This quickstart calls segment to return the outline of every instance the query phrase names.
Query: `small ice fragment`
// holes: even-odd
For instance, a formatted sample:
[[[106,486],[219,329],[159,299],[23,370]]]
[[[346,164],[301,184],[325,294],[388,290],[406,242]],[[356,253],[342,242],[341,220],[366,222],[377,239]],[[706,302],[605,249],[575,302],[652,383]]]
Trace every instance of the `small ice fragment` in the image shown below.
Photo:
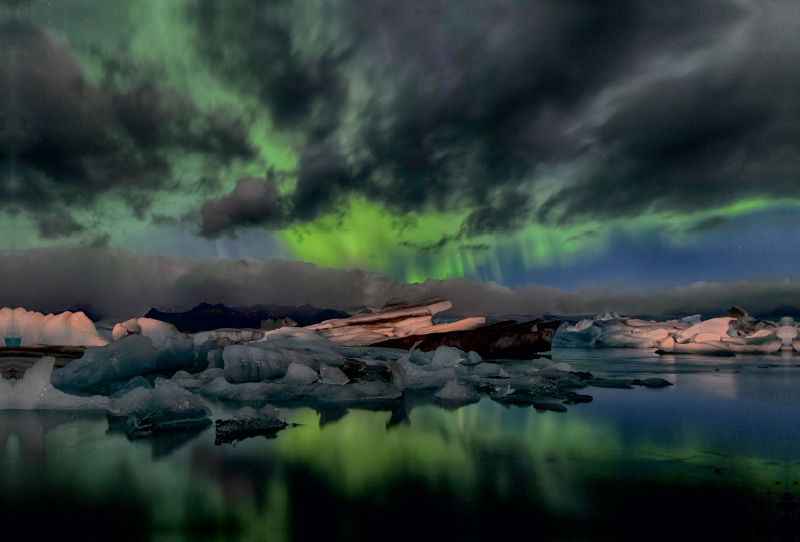
[[[224,370],[221,368],[209,368],[195,376],[202,386],[203,385],[207,384],[217,378],[224,376]]]
[[[199,394],[208,397],[219,397],[222,393],[235,387],[235,385],[228,382],[223,376],[219,376],[207,384],[200,388],[197,392]]]
[[[546,367],[547,370],[557,371],[572,372],[577,372],[572,366],[564,362],[557,362],[559,363],[554,363]]]
[[[318,374],[312,369],[305,365],[297,363],[291,363],[284,377],[280,379],[278,383],[292,385],[305,385],[312,384],[318,380]]]
[[[432,359],[432,364],[442,367],[452,367],[461,363],[463,352],[456,348],[445,346],[444,345],[437,348]]]
[[[123,387],[109,397],[113,399],[121,397],[133,390],[139,388],[152,389],[153,387],[147,379],[141,376],[136,376],[128,381]]]
[[[476,392],[469,388],[459,384],[457,381],[453,380],[448,382],[434,394],[436,398],[444,402],[464,404],[477,402],[481,399]]]
[[[111,402],[108,408],[109,414],[116,417],[127,417],[131,428],[138,431],[144,431],[156,428],[166,428],[201,423],[210,416],[211,412],[202,399],[181,387],[173,381],[162,379],[156,379],[154,389],[137,388],[122,397]]]
[[[321,365],[320,368],[321,382],[323,383],[339,385],[344,385],[350,382],[350,379],[338,368],[325,365]]]

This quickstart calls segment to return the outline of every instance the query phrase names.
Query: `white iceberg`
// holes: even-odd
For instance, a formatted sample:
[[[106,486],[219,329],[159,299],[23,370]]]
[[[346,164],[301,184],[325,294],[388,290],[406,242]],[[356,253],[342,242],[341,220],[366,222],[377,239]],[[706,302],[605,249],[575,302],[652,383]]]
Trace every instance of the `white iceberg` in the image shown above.
[[[51,385],[50,378],[56,358],[50,357],[44,357],[27,370],[23,378],[15,381],[0,378],[0,410],[67,409],[105,409],[109,403],[109,399],[101,396],[85,397],[80,397],[68,394],[56,389]]]
[[[7,307],[0,309],[0,338],[20,338],[22,347],[36,344],[74,346],[103,346],[109,343],[97,331],[94,324],[83,312],[64,312],[57,315],[51,314],[45,315],[38,312],[28,311],[23,308],[11,309]]]

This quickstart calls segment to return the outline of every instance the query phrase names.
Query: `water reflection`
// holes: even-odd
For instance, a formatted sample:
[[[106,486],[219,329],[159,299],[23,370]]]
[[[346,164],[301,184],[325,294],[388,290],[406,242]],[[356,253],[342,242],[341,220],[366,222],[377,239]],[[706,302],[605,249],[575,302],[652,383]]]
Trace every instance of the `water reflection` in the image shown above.
[[[273,439],[255,438],[215,447],[213,428],[130,439],[97,413],[0,411],[0,497],[14,517],[31,519],[10,536],[35,536],[41,511],[72,526],[81,539],[121,537],[121,525],[132,540],[160,536],[178,539],[210,538],[293,540],[317,539],[385,540],[434,537],[484,540],[519,531],[546,540],[630,538],[631,532],[656,539],[674,538],[676,525],[694,522],[692,534],[715,539],[793,539],[796,535],[800,469],[799,370],[792,366],[795,358],[725,360],[718,366],[704,359],[667,359],[635,353],[570,352],[558,359],[603,376],[662,376],[676,382],[674,388],[624,390],[591,388],[594,403],[572,406],[563,414],[501,405],[487,399],[456,411],[436,406],[431,393],[407,393],[401,403],[385,410],[288,408],[282,414],[293,424]],[[229,405],[213,403],[215,418],[230,415]]]

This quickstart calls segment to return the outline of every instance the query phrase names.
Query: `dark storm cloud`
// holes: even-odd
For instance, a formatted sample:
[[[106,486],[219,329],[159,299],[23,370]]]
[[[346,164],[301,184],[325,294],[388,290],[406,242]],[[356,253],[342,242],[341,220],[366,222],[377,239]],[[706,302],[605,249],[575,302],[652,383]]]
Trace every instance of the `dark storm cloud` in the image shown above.
[[[646,1],[622,0],[548,2],[503,0],[415,1],[353,0],[316,4],[283,0],[199,0],[191,15],[198,28],[198,47],[213,70],[257,94],[273,113],[277,126],[296,133],[299,162],[297,191],[285,199],[287,214],[280,220],[303,221],[337,209],[349,194],[366,197],[398,213],[427,209],[469,211],[461,234],[511,230],[530,219],[561,223],[593,217],[632,216],[652,210],[698,210],[750,197],[800,197],[797,162],[800,122],[795,97],[800,91],[798,48],[792,38],[800,20],[795,4],[773,0]],[[543,172],[560,164],[573,164],[568,173],[560,173],[556,189],[541,190]],[[251,215],[240,222],[232,215],[228,228],[257,223]]]
[[[584,287],[568,293],[554,288],[531,284],[512,289],[493,283],[484,283],[468,279],[427,280],[423,283],[409,284],[356,269],[326,269],[302,262],[275,260],[265,262],[256,260],[198,259],[160,255],[140,256],[126,251],[101,248],[82,247],[0,251],[0,306],[22,306],[30,310],[51,311],[76,306],[91,306],[100,316],[123,318],[143,315],[151,308],[189,308],[201,302],[220,303],[233,306],[273,303],[284,305],[309,304],[345,310],[360,306],[380,308],[390,298],[417,300],[440,295],[453,301],[452,313],[460,315],[584,315],[612,311],[634,315],[669,316],[702,313],[707,317],[718,316],[731,305],[738,305],[753,313],[769,312],[781,305],[800,305],[800,283],[787,281],[744,281],[732,283],[700,283],[663,290],[626,290],[598,287]]]
[[[215,201],[207,201],[201,209],[202,231],[204,235],[212,237],[228,229],[233,225],[255,225],[277,223],[281,221],[284,214],[275,185],[256,179],[241,179],[231,194]]]
[[[80,224],[66,211],[62,210],[40,216],[36,220],[36,224],[41,237],[45,239],[56,239],[60,237],[67,237],[84,230],[84,227]]]
[[[50,214],[50,218],[37,219],[43,237],[59,236],[80,230],[67,217],[66,207],[91,205],[99,194],[115,191],[141,217],[158,190],[175,188],[168,155],[173,151],[203,153],[223,161],[252,154],[245,138],[233,122],[218,115],[201,115],[188,100],[176,92],[158,88],[148,80],[125,79],[123,58],[107,62],[107,81],[96,85],[88,81],[65,41],[42,29],[25,23],[11,21],[0,27],[0,207],[28,210],[36,215]],[[129,82],[127,90],[119,89],[114,80]]]

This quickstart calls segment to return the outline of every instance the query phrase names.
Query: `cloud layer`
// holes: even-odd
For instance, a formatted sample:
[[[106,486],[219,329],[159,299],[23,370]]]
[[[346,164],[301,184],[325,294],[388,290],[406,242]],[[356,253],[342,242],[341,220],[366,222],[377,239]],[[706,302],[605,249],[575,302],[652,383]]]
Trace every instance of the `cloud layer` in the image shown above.
[[[255,260],[198,259],[164,256],[139,256],[126,251],[97,248],[50,248],[24,251],[0,251],[0,306],[20,306],[39,311],[63,310],[78,305],[89,306],[105,317],[141,316],[154,306],[161,309],[189,308],[200,302],[224,303],[230,306],[270,303],[297,305],[309,303],[321,308],[350,309],[359,306],[381,307],[389,298],[398,297],[413,301],[434,296],[443,296],[453,301],[453,313],[461,315],[586,315],[615,310],[624,314],[659,316],[675,316],[700,312],[712,318],[736,303],[753,313],[768,312],[781,305],[790,304],[800,306],[800,282],[743,281],[732,283],[700,283],[664,290],[643,290],[635,291],[589,286],[569,292],[530,283],[514,290],[494,283],[483,283],[467,279],[428,280],[420,284],[409,284],[356,269],[328,269],[301,262],[278,260],[264,262]]]
[[[513,228],[530,219],[549,224],[640,214],[654,210],[687,211],[717,207],[748,198],[798,197],[800,115],[794,96],[800,92],[800,48],[793,37],[800,21],[800,7],[780,0],[640,1],[622,0],[550,2],[523,0],[431,0],[396,3],[383,0],[342,0],[321,5],[307,2],[199,0],[191,15],[197,29],[198,46],[213,71],[258,95],[281,128],[296,134],[299,159],[296,190],[256,213],[250,206],[234,213],[230,204],[245,190],[241,186],[226,200],[208,202],[208,208],[227,207],[224,222],[211,212],[203,212],[203,233],[208,236],[260,224],[276,227],[337,211],[350,195],[365,197],[399,214],[420,209],[469,211],[462,228],[464,235]]]
[[[16,212],[29,211],[44,238],[64,237],[82,229],[70,213],[75,208],[90,208],[101,194],[115,193],[141,216],[158,191],[178,189],[172,176],[170,153],[200,153],[224,162],[236,157],[248,157],[253,153],[244,133],[235,121],[220,114],[202,114],[182,94],[157,87],[155,82],[139,73],[123,54],[106,62],[105,82],[93,83],[88,80],[65,40],[39,27],[12,19],[0,25],[0,207]]]

